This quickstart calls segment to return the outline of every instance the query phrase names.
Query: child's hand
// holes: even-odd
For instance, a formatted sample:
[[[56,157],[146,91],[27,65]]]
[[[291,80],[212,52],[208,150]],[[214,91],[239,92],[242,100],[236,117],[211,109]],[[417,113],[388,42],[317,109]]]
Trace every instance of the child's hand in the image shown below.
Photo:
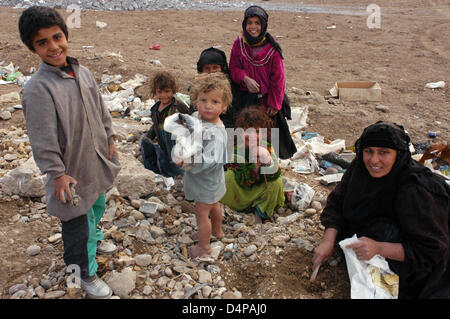
[[[108,157],[109,161],[110,159],[111,161],[114,156],[118,161],[119,158],[117,149],[114,144],[114,143],[109,145],[109,153]]]
[[[172,156],[172,160],[177,166],[182,167],[182,166],[184,163],[184,161],[180,158],[174,156],[173,158]]]
[[[72,202],[72,196],[70,188],[70,184],[77,185],[77,181],[72,177],[68,175],[64,174],[54,180],[54,190],[53,195],[61,202],[66,204],[66,200],[65,193],[67,194],[67,199]]]
[[[268,150],[265,148],[261,146],[258,146],[257,150],[258,154],[258,162],[262,163],[264,165],[269,165],[272,163],[272,159],[270,154]]]

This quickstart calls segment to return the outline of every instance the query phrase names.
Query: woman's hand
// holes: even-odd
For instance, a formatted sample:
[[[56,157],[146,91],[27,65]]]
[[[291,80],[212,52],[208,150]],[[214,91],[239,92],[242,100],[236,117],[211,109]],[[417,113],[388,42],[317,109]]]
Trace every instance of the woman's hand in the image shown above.
[[[314,253],[313,260],[312,258],[313,267],[312,269],[314,270],[324,262],[331,258],[332,254],[333,254],[334,246],[338,232],[338,230],[334,228],[326,229],[322,240],[320,244],[315,248]]]
[[[77,183],[77,181],[72,177],[68,175],[64,174],[54,180],[54,190],[53,195],[61,202],[66,204],[66,200],[65,193],[67,193],[67,197],[70,202],[72,199],[72,195],[70,189],[70,184],[74,184],[74,187]]]
[[[379,254],[379,242],[376,241],[372,239],[365,237],[360,237],[357,242],[346,246],[346,248],[352,248],[355,252],[356,255],[359,260],[368,260],[370,259],[377,254]]]
[[[314,251],[314,255],[312,261],[313,265],[312,269],[316,269],[319,265],[331,258],[334,248],[334,241],[325,240],[320,243],[319,246],[316,247]]]
[[[244,77],[244,82],[250,93],[259,93],[260,91],[260,85],[253,79],[247,76]]]
[[[277,113],[279,111],[275,109],[269,106],[269,107],[266,108],[266,110],[267,114],[271,117],[275,116]]]

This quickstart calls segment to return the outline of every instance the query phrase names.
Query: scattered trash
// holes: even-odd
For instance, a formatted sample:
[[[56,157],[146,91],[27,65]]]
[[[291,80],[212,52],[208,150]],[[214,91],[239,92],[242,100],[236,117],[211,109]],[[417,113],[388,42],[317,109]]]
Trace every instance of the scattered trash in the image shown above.
[[[176,139],[175,146],[173,147],[172,154],[179,158],[184,162],[181,168],[185,170],[192,166],[194,163],[194,159],[202,152],[202,141],[195,137],[201,136],[201,125],[200,120],[196,117],[180,113],[176,113],[166,118],[164,122],[164,130],[172,134],[172,137]]]
[[[162,65],[161,61],[159,60],[149,60],[149,64],[150,63],[158,65]]]
[[[330,25],[332,26],[328,26],[327,29],[336,29],[336,25]]]
[[[336,173],[338,174],[333,174],[325,175],[314,179],[320,181],[320,183],[327,186],[328,185],[335,183],[340,182],[344,174],[345,173]]]
[[[339,99],[351,101],[381,101],[381,89],[380,85],[376,82],[364,81],[355,81],[353,82],[336,82],[333,88],[330,89],[329,92],[331,96],[329,97],[338,97]]]
[[[151,50],[159,50],[161,49],[161,45],[157,44],[153,44],[148,48]]]
[[[340,154],[339,154],[335,152],[331,152],[325,154],[321,156],[322,159],[329,162],[334,163],[340,166],[341,168],[346,169],[349,167],[352,161],[356,156],[356,154],[352,152],[344,152]]]
[[[105,28],[107,25],[107,23],[99,21],[96,21],[96,27],[100,28],[101,29]]]
[[[284,191],[287,196],[290,203],[295,210],[303,210],[309,207],[315,193],[315,192],[310,186],[305,183],[295,181],[286,177],[282,177],[283,187]]]
[[[292,120],[287,120],[288,125],[292,134],[302,130],[307,127],[308,107],[309,106],[304,106],[306,107],[293,107],[291,111],[291,116]]]
[[[426,84],[425,87],[428,88],[435,89],[439,88],[443,88],[445,87],[445,83],[444,81],[440,81],[438,82],[431,82]]]
[[[94,46],[86,45],[87,46],[81,46],[83,47],[81,48],[86,50],[94,48]]]
[[[437,132],[429,132],[428,135],[429,137],[433,138],[441,136],[441,135],[440,131],[435,131]]]
[[[190,105],[190,97],[189,95],[178,92],[174,94],[175,99],[180,102],[181,102],[187,106],[189,109]]]

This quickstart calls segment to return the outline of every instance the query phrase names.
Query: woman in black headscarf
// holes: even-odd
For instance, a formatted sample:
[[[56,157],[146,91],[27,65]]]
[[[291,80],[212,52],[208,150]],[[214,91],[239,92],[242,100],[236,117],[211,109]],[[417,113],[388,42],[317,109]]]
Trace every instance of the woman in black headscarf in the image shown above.
[[[273,120],[273,127],[278,129],[278,136],[274,134],[273,139],[278,137],[278,141],[271,141],[281,159],[290,158],[297,150],[289,130],[286,119],[291,119],[291,111],[289,101],[285,91],[285,74],[282,49],[267,30],[268,24],[268,13],[261,7],[253,5],[245,10],[242,26],[243,31],[242,36],[237,37],[231,50],[229,67],[232,80],[237,86],[234,96],[233,106],[238,110],[253,105],[260,105]]]
[[[237,89],[236,85],[232,82],[228,65],[225,53],[221,50],[215,47],[211,47],[202,51],[202,52],[197,63],[197,69],[198,73],[204,73],[221,72],[225,74],[229,80],[232,90],[233,98],[233,102],[236,95],[235,93]],[[231,106],[227,110],[226,112],[221,114],[220,117],[223,123],[226,128],[233,128],[234,124],[237,114],[235,103],[232,102]]]
[[[360,260],[367,260],[378,254],[386,258],[390,267],[400,278],[399,298],[450,298],[450,251],[449,216],[450,188],[443,177],[437,175],[411,158],[409,147],[410,139],[402,126],[380,121],[366,128],[355,144],[356,157],[344,175],[342,180],[330,194],[320,218],[326,229],[321,243],[315,250],[313,261],[313,269],[331,257],[335,244],[343,239],[357,235],[359,242],[351,246]]]

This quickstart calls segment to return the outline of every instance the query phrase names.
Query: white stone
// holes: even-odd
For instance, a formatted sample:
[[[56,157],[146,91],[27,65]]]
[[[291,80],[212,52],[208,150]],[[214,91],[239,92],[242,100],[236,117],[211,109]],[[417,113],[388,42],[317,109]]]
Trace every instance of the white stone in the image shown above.
[[[4,193],[10,196],[13,195],[17,195],[25,197],[41,197],[45,195],[45,187],[46,179],[45,175],[41,175],[40,171],[32,156],[27,161],[18,167],[9,171],[9,172],[0,179],[0,185]]]
[[[119,192],[122,197],[127,197],[131,199],[136,199],[150,195],[155,188],[155,174],[151,170],[143,169],[142,163],[132,155],[127,153],[119,152],[119,160],[121,164],[121,169],[114,182],[114,186],[116,186]]]
[[[198,275],[199,277],[198,282],[202,284],[207,283],[212,283],[212,278],[211,273],[208,272],[208,271],[201,269],[199,270],[198,271]]]
[[[105,281],[110,286],[114,293],[116,295],[123,299],[128,298],[130,293],[135,289],[136,283],[136,272],[131,269],[133,268],[129,267],[123,270],[122,272],[118,272],[114,271],[109,274]]]
[[[152,256],[148,254],[142,254],[140,255],[136,255],[135,258],[136,264],[141,267],[146,267],[151,264],[152,258]]]

